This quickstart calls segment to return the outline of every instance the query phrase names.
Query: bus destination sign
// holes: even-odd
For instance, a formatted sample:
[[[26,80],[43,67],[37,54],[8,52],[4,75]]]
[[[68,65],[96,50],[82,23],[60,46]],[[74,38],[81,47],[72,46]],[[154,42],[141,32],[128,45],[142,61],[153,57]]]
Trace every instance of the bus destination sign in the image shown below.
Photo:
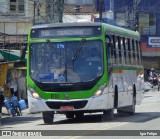
[[[32,29],[31,34],[31,38],[55,38],[70,37],[76,37],[83,36],[81,37],[94,36],[100,36],[101,34],[101,28],[97,26],[98,27],[73,27],[67,28],[69,27],[65,28],[46,28],[40,29],[42,28],[36,29]]]

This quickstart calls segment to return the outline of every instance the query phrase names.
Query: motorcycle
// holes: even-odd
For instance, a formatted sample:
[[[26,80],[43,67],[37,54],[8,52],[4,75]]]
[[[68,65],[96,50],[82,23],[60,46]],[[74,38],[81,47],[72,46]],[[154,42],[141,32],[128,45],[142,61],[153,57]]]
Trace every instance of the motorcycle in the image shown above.
[[[160,78],[156,73],[153,77],[149,77],[149,81],[151,85],[152,89],[154,86],[158,86],[158,92],[160,89]]]

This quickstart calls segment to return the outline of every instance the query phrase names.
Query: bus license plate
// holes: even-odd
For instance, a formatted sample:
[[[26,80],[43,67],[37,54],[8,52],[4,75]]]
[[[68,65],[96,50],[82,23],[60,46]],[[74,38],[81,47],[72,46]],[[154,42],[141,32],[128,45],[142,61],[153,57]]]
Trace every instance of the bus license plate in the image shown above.
[[[72,106],[60,106],[60,110],[66,111],[69,110],[73,110],[75,108]]]

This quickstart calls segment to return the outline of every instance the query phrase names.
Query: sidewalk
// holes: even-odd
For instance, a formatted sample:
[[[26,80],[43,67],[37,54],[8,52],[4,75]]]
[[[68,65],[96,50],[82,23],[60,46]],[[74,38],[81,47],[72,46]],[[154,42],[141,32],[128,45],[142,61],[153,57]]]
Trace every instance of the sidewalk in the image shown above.
[[[2,109],[2,118],[12,117],[13,116],[9,114],[5,106],[3,106]],[[26,115],[29,114],[29,109],[28,108],[22,111],[22,115]],[[16,116],[15,115],[15,117],[16,117]]]

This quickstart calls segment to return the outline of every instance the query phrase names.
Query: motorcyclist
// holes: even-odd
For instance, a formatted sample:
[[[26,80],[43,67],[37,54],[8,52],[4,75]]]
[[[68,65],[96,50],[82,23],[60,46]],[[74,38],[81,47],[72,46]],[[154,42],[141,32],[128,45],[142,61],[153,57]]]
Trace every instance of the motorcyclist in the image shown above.
[[[155,71],[154,68],[151,68],[151,70],[149,74],[149,80],[152,85],[152,87],[156,85],[158,85],[158,76]]]

